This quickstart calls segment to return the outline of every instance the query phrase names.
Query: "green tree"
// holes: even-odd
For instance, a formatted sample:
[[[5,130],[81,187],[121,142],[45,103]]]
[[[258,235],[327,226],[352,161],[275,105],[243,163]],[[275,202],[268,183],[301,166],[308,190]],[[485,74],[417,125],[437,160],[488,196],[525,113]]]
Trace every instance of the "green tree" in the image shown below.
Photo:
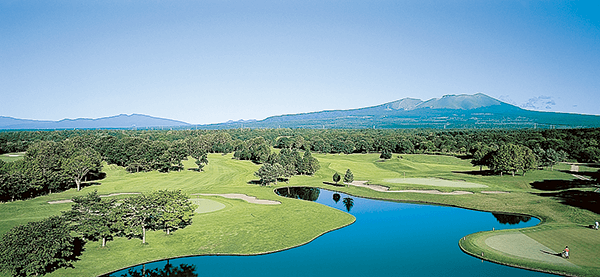
[[[317,171],[320,169],[320,164],[318,160],[319,159],[313,158],[311,153],[310,150],[306,150],[303,156],[301,164],[297,170],[299,174],[312,175]]]
[[[482,147],[478,149],[474,152],[472,160],[471,159],[471,164],[475,166],[479,166],[481,171],[483,166],[490,166],[491,158],[491,154],[493,153],[493,149],[490,147],[486,146],[482,146]]]
[[[344,183],[352,183],[354,180],[354,178],[353,174],[350,169],[347,169],[347,170],[344,176]]]
[[[340,181],[341,177],[337,172],[335,172],[332,177],[333,180],[336,184]]]
[[[150,194],[149,197],[150,201],[154,202],[156,206],[157,225],[161,228],[169,235],[171,232],[183,227],[190,225],[197,205],[190,202],[187,195],[179,190],[174,191],[160,190]]]
[[[63,163],[62,167],[65,173],[72,178],[72,180],[76,183],[77,191],[80,191],[81,187],[81,183],[87,175],[89,173],[93,171],[97,172],[101,170],[101,157],[96,151],[91,148],[86,148],[81,150],[74,153],[72,157],[66,159]]]
[[[390,150],[386,149],[384,149],[381,154],[380,157],[382,159],[390,159],[392,158],[392,154]]]
[[[153,199],[143,194],[142,194],[131,197],[125,198],[119,206],[119,211],[123,218],[125,228],[122,233],[127,237],[138,237],[142,239],[142,243],[146,244],[146,234],[147,230],[153,230],[157,229],[158,216],[158,210],[157,203],[154,202]]]
[[[278,178],[279,178],[283,175],[284,171],[283,167],[280,164],[276,163],[272,165],[267,163],[266,163],[261,166],[257,172],[255,172],[255,176],[259,177],[261,185],[268,185],[275,182],[276,183]]]
[[[114,235],[124,229],[121,215],[114,199],[101,199],[96,190],[84,196],[77,196],[72,199],[74,203],[69,211],[63,212],[63,216],[72,222],[75,231],[79,233],[84,239],[94,241],[102,239],[102,247],[106,247],[106,241],[112,239]]]
[[[16,276],[36,276],[51,272],[58,268],[65,267],[71,265],[72,259],[74,252],[74,238],[70,236],[70,229],[68,224],[63,218],[55,216],[39,221],[17,226],[5,233],[0,240],[0,267],[3,271],[7,271]]]
[[[498,172],[502,175],[503,172],[510,172],[513,177],[519,169],[523,170],[524,175],[526,171],[537,168],[537,160],[532,150],[524,146],[521,146],[509,143],[498,147],[500,148],[491,155],[490,166],[494,171]]]

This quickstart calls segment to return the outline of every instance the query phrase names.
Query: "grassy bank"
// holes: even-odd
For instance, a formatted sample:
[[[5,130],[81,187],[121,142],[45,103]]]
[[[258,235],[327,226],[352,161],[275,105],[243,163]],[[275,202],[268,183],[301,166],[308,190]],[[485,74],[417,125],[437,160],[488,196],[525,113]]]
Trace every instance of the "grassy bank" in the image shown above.
[[[561,239],[561,232],[589,224],[600,217],[592,212],[561,204],[555,199],[532,194],[531,182],[547,180],[573,180],[566,165],[559,166],[553,171],[547,170],[531,172],[524,176],[483,176],[468,161],[453,157],[417,155],[396,155],[390,160],[381,162],[376,154],[332,155],[312,154],[321,161],[321,169],[313,176],[295,176],[289,182],[267,187],[249,184],[259,166],[247,161],[233,160],[231,155],[211,154],[204,172],[184,171],[165,174],[156,172],[130,174],[115,166],[105,166],[107,178],[85,188],[80,192],[73,190],[29,200],[0,204],[0,233],[4,233],[14,226],[46,217],[70,208],[70,204],[48,204],[48,201],[68,199],[97,189],[100,195],[123,192],[147,192],[159,189],[180,189],[189,194],[204,193],[242,193],[265,199],[281,201],[282,205],[261,205],[215,196],[192,196],[213,200],[224,204],[225,208],[212,212],[197,214],[193,220],[193,224],[168,236],[163,231],[149,232],[147,245],[142,245],[140,240],[119,238],[108,242],[108,247],[102,249],[99,242],[88,242],[82,255],[72,268],[58,270],[48,276],[94,276],[121,268],[150,261],[180,256],[210,254],[253,254],[275,251],[303,244],[328,231],[352,223],[355,217],[340,211],[315,203],[283,198],[273,194],[273,188],[285,186],[309,186],[325,188],[365,197],[440,204],[480,210],[529,214],[542,219],[543,223],[535,228],[545,228],[543,233],[524,233],[554,250],[554,245],[572,245],[574,253],[587,253],[600,258],[600,246],[584,235],[575,236],[565,243]],[[441,191],[463,190],[473,192],[469,195],[442,195],[411,193],[387,193],[359,187],[336,187],[324,184],[337,171],[342,175],[350,167],[356,180],[367,180],[372,184],[386,185],[392,190],[415,189],[437,189]],[[391,180],[403,178],[436,178],[480,184],[488,187],[438,187],[398,183]],[[560,265],[556,270],[590,276],[599,276],[600,266],[594,259],[576,258],[570,259],[578,268],[578,272]],[[489,248],[490,258],[501,262],[509,258],[511,263],[540,268],[544,264],[524,263],[522,259],[511,257]],[[478,233],[468,237],[464,248],[475,253],[488,245],[476,236],[495,234]],[[481,191],[506,191],[510,194],[485,194]],[[186,161],[186,166],[193,167],[193,162]]]

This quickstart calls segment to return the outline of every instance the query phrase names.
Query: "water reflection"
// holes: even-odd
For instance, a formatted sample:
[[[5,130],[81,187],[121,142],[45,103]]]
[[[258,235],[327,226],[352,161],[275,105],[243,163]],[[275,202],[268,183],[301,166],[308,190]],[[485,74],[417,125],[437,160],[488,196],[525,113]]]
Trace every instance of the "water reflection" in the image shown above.
[[[326,234],[303,246],[272,254],[255,256],[203,256],[172,259],[171,264],[192,264],[196,266],[198,274],[202,276],[255,277],[293,276],[298,277],[329,277],[342,275],[346,277],[378,276],[442,276],[449,277],[482,276],[498,277],[511,276],[549,276],[545,274],[484,262],[463,253],[457,245],[457,240],[468,234],[483,230],[497,230],[530,227],[540,222],[536,217],[516,225],[502,225],[491,213],[441,206],[412,204],[368,199],[322,189],[304,188],[281,188],[275,192],[281,196],[289,195],[296,199],[314,199],[318,195],[316,202],[343,211],[350,210],[356,221],[351,225]],[[147,264],[145,268],[163,268],[165,261]],[[110,275],[115,277],[122,276],[153,276],[151,275],[122,275],[129,271],[126,269]],[[309,265],[299,269],[293,265]],[[446,226],[443,230],[431,226]],[[341,272],[340,268],[352,268]],[[401,251],[397,249],[410,249],[410,251]],[[139,271],[141,265],[134,268]]]
[[[343,203],[346,208],[346,209],[349,213],[351,209],[354,205],[354,201],[353,198],[349,197],[347,197],[343,199]]]
[[[500,213],[496,213],[492,212],[492,214],[496,219],[499,223],[504,224],[514,225],[518,224],[522,222],[528,222],[531,218],[530,216],[520,215],[510,214]]]
[[[340,194],[336,193],[333,194],[333,201],[334,199],[335,203],[339,203],[337,202],[339,201],[341,197]]]
[[[120,275],[122,277],[198,277],[198,273],[195,273],[196,269],[196,265],[181,264],[177,266],[173,266],[169,262],[161,269],[150,269],[146,270],[144,265],[140,270],[129,269],[127,273]]]
[[[290,198],[305,200],[312,201],[316,201],[319,197],[320,192],[319,188],[303,187],[289,187],[285,188],[281,188],[274,191],[279,195]]]

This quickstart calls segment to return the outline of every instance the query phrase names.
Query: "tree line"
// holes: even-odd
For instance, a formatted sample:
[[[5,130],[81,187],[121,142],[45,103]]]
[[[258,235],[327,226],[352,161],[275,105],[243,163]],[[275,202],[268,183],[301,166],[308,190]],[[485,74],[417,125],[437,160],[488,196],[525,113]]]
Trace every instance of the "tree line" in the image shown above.
[[[371,129],[353,130],[260,129],[158,131],[154,130],[93,130],[0,132],[0,152],[11,152],[26,151],[25,160],[14,162],[0,162],[0,201],[25,199],[74,187],[80,188],[82,182],[100,178],[102,162],[118,165],[133,173],[156,170],[163,172],[183,170],[182,161],[192,156],[198,166],[196,170],[201,171],[208,162],[207,153],[233,153],[234,159],[249,160],[264,166],[257,174],[262,184],[268,184],[298,174],[313,174],[320,166],[310,153],[361,153],[380,152],[382,158],[391,158],[392,154],[436,154],[465,156],[473,159],[473,165],[486,166],[497,172],[505,172],[513,174],[517,171],[527,172],[537,165],[552,167],[558,161],[600,162],[600,128],[590,129],[528,130],[375,130]],[[505,156],[510,151],[520,158],[508,165]],[[281,149],[280,153],[273,153],[272,147]],[[535,164],[532,159],[532,152],[535,157]]]
[[[517,130],[475,129],[442,130],[426,129],[366,129],[346,130],[328,129],[324,130],[314,129],[241,129],[219,130],[183,130],[171,131],[149,130],[81,130],[46,131],[0,131],[0,153],[23,152],[27,150],[28,146],[38,141],[53,141],[58,142],[73,138],[84,137],[94,145],[103,145],[104,151],[94,148],[105,157],[113,159],[114,163],[127,165],[134,161],[147,161],[155,159],[144,158],[139,152],[136,156],[129,153],[135,149],[131,144],[142,142],[163,150],[177,140],[181,142],[191,137],[197,139],[207,153],[225,153],[238,152],[239,158],[259,161],[266,158],[259,148],[262,143],[261,139],[250,142],[260,137],[270,147],[309,150],[314,153],[363,153],[388,151],[401,154],[437,153],[446,154],[468,154],[475,144],[480,143],[490,146],[511,143],[525,146],[531,149],[541,148],[565,151],[570,159],[581,162],[600,162],[600,128],[589,128],[587,129],[552,129],[548,130],[524,129]],[[144,162],[148,170],[154,170],[152,162]],[[250,153],[244,149],[252,149],[254,153]],[[179,149],[176,145],[172,150]]]
[[[191,222],[196,206],[189,201],[187,195],[179,191],[169,191],[165,190],[132,196],[119,201],[112,199],[101,198],[95,191],[83,196],[74,197],[71,210],[65,211],[60,215],[14,227],[0,238],[0,267],[3,271],[8,272],[15,276],[33,276],[42,275],[62,267],[70,266],[81,253],[82,245],[87,241],[102,241],[102,247],[106,247],[106,242],[117,236],[132,238],[139,238],[146,244],[146,230],[164,230],[167,235],[176,230],[188,226]]]

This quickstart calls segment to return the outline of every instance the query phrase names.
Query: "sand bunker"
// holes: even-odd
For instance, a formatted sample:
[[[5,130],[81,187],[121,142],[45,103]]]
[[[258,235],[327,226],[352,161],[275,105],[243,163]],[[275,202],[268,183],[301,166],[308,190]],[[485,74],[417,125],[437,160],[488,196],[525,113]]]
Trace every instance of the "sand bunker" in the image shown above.
[[[244,200],[250,203],[256,204],[260,204],[271,205],[281,204],[281,202],[272,200],[257,199],[256,197],[250,196],[243,194],[194,194],[192,195],[211,196],[219,196],[231,199],[239,199]]]
[[[428,186],[452,187],[461,188],[483,188],[489,186],[480,184],[467,182],[463,181],[454,181],[435,178],[397,178],[393,179],[388,179],[384,180],[385,182],[403,184],[427,185]]]
[[[459,195],[474,194],[471,192],[464,191],[442,192],[438,190],[389,190],[389,188],[384,186],[376,185],[370,185],[366,184],[368,182],[366,181],[355,181],[350,184],[354,186],[355,186],[368,188],[376,191],[385,192],[411,193],[423,193],[427,194],[448,195]]]

